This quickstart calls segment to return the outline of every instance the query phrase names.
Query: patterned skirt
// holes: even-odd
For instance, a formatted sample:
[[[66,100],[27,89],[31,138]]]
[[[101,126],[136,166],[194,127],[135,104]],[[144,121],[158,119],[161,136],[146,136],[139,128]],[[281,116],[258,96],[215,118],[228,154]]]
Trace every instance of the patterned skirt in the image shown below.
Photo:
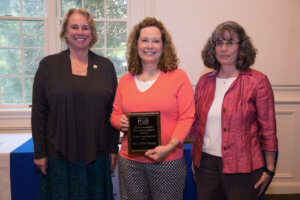
[[[43,175],[41,172],[40,181],[40,192],[39,199],[42,200],[113,200],[113,194],[111,178],[111,174],[109,166],[109,161],[108,154],[104,156],[98,157],[95,161],[87,165],[85,165],[83,161],[80,161],[75,165],[65,160],[61,160],[52,158],[48,158],[48,162],[47,175]]]

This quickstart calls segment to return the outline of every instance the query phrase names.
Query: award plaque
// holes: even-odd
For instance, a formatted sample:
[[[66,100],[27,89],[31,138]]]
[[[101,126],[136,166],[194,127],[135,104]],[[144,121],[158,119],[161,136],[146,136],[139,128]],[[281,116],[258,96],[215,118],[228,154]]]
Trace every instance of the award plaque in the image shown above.
[[[160,112],[158,111],[155,111],[151,112],[129,112],[127,113],[127,117],[129,122],[129,126],[127,134],[128,140],[128,153],[131,154],[143,154],[148,150],[154,148],[159,145],[161,144],[161,135]]]

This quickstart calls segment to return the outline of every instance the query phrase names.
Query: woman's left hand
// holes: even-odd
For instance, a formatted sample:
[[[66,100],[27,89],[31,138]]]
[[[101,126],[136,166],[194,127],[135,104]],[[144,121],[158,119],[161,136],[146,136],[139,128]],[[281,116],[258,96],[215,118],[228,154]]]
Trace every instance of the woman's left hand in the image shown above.
[[[148,150],[145,154],[145,156],[146,156],[158,162],[162,160],[172,149],[170,145],[165,145],[163,146],[157,146],[156,148]]]
[[[262,194],[269,182],[272,177],[268,174],[265,172],[263,172],[260,178],[256,184],[255,184],[254,188],[257,189],[260,187],[260,192],[259,190],[258,196],[260,196]],[[269,169],[271,171],[275,171],[275,151],[265,151],[265,156],[266,162],[265,164],[267,169]]]
[[[268,184],[268,183],[271,178],[271,176],[265,172],[263,172],[262,175],[259,180],[255,185],[254,188],[257,189],[260,187],[260,192],[259,190],[258,196],[260,196],[261,195]]]
[[[111,173],[113,173],[115,169],[117,162],[117,154],[111,154],[113,153],[109,154],[110,162],[110,167]]]
[[[179,140],[176,138],[171,138],[168,144],[164,145],[158,146],[153,149],[148,150],[144,155],[154,160],[155,161],[159,162],[160,161],[167,156],[170,152],[176,148],[179,143]]]

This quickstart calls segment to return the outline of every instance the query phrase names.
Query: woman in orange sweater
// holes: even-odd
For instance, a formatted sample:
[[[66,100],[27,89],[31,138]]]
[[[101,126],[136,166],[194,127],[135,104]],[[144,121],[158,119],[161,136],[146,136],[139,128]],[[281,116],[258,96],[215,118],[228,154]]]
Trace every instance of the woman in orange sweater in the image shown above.
[[[128,65],[128,73],[121,77],[117,90],[111,117],[111,122],[114,127],[124,132],[121,151],[118,159],[120,190],[122,199],[182,199],[185,184],[186,172],[185,162],[183,156],[183,148],[182,144],[193,122],[194,111],[193,90],[192,86],[185,72],[178,68],[178,61],[173,43],[169,34],[162,23],[154,18],[147,18],[135,26],[129,37],[127,57]],[[128,150],[127,131],[129,126],[126,112],[141,112],[143,111],[160,111],[161,125],[161,145],[149,150],[144,155],[134,155],[128,154]]]

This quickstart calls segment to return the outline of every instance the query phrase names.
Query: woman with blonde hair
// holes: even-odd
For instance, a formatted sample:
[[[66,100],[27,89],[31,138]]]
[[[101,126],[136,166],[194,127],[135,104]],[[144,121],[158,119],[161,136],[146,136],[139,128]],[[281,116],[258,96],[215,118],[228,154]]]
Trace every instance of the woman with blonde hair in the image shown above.
[[[93,18],[86,10],[72,8],[66,12],[64,19],[60,36],[66,41],[68,49],[57,54],[48,56],[42,59],[34,80],[32,114],[32,133],[34,144],[34,162],[41,171],[40,182],[40,199],[69,199],[84,200],[88,199],[99,200],[113,200],[111,174],[114,169],[118,150],[119,131],[111,127],[109,120],[112,109],[112,105],[117,84],[116,72],[111,61],[90,51],[91,47],[97,42],[97,33]]]

